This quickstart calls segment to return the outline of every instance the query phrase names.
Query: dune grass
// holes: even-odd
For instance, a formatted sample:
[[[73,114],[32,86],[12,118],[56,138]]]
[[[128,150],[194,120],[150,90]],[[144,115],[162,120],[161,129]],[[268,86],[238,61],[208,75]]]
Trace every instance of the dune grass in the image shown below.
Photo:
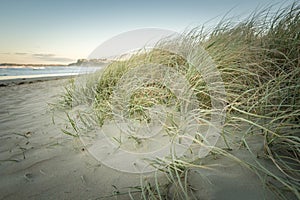
[[[264,153],[263,158],[271,161],[280,173],[276,174],[263,167],[260,163],[253,164],[239,159],[230,154],[230,143],[227,149],[214,148],[213,153],[228,157],[246,166],[254,171],[260,176],[271,177],[276,184],[272,184],[264,179],[265,183],[282,199],[288,199],[287,194],[300,199],[300,74],[300,4],[294,3],[288,7],[280,9],[276,12],[269,8],[254,13],[242,22],[235,23],[230,19],[221,21],[215,28],[209,31],[202,27],[198,27],[184,34],[184,40],[191,40],[205,49],[215,62],[223,80],[226,91],[226,120],[224,125],[224,140],[235,134],[235,131],[244,131],[240,144],[246,147],[251,152],[246,139],[248,135],[259,134],[264,136]],[[157,48],[149,52],[136,54],[128,60],[116,61],[111,64],[103,71],[90,75],[89,81],[85,85],[75,86],[74,81],[68,86],[60,104],[66,110],[85,102],[93,109],[89,114],[94,116],[94,120],[79,119],[86,124],[94,123],[99,126],[103,125],[104,121],[112,118],[111,103],[114,88],[125,73],[139,65],[151,63],[158,64],[175,69],[180,73],[184,75],[193,88],[199,102],[199,111],[211,109],[210,95],[205,83],[199,72],[194,68],[181,56]],[[160,104],[173,105],[177,100],[173,93],[162,85],[154,83],[142,87],[132,95],[129,108],[130,117],[142,120],[148,117],[144,110],[154,105]],[[168,176],[171,183],[176,183],[184,199],[190,199],[185,177],[189,167],[201,167],[200,165],[186,162],[176,158],[167,163],[157,160],[156,164],[164,166],[165,172]],[[151,190],[148,185],[141,189],[144,198],[161,199],[166,196],[159,188],[154,186]],[[241,128],[241,124],[246,125],[247,129]],[[180,41],[171,41],[180,45]],[[195,138],[196,143],[201,141]],[[163,42],[157,46],[165,44]]]

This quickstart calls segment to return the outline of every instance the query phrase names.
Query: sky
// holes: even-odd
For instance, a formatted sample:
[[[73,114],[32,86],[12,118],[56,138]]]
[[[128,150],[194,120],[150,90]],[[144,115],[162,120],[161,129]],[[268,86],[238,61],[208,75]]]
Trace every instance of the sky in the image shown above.
[[[73,62],[81,58],[87,58],[91,52],[101,44],[114,36],[127,31],[144,28],[157,28],[166,29],[178,32],[183,32],[184,30],[205,24],[209,25],[218,22],[224,15],[233,16],[247,16],[255,10],[277,3],[274,7],[291,4],[293,0],[280,1],[268,0],[169,0],[89,0],[0,0],[0,63],[30,63],[35,64],[39,63],[43,64],[50,63],[56,64],[61,63],[65,64]]]

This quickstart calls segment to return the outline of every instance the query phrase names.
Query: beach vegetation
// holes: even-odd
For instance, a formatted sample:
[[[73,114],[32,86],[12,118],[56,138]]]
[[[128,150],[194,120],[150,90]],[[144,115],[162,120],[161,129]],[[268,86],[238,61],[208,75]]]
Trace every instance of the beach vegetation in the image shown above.
[[[209,89],[202,75],[182,56],[161,49],[161,45],[175,44],[180,46],[185,41],[191,41],[195,44],[200,45],[205,49],[214,61],[221,76],[226,93],[226,118],[222,128],[222,140],[225,140],[226,147],[214,147],[209,156],[217,155],[226,157],[252,170],[262,181],[264,185],[280,199],[300,199],[300,57],[300,6],[297,2],[287,7],[275,10],[271,7],[256,11],[250,16],[242,21],[235,20],[235,18],[225,18],[213,28],[197,27],[184,33],[182,38],[171,41],[162,41],[151,51],[139,53],[126,60],[119,60],[112,63],[102,71],[91,75],[84,85],[77,86],[73,83],[67,86],[61,103],[67,112],[80,104],[85,103],[90,108],[89,113],[92,119],[85,123],[101,126],[108,120],[113,119],[113,97],[115,88],[125,74],[136,67],[150,63],[172,68],[185,77],[191,86],[199,104],[199,112],[207,113],[206,117],[210,117],[211,102]],[[128,113],[129,118],[151,123],[147,110],[151,107],[159,104],[172,107],[179,107],[179,100],[173,92],[160,83],[145,84],[134,92],[129,100]],[[181,191],[181,199],[190,199],[192,189],[188,188],[187,177],[189,169],[204,167],[197,161],[190,162],[175,157],[167,161],[161,160],[151,161],[159,169],[163,169],[170,183],[176,185],[177,191]],[[153,199],[161,199],[166,196],[157,182],[152,188],[148,185],[141,187],[143,199],[149,199],[148,194]],[[262,137],[263,148],[262,155],[256,155],[248,142],[248,137],[257,135]],[[254,163],[241,159],[232,154],[230,150],[238,150],[245,149],[256,159]],[[69,120],[76,131],[80,135],[80,128],[76,123],[83,124],[78,117],[78,121]],[[278,170],[275,172],[265,167],[262,163],[266,161],[270,163]],[[193,138],[194,143],[203,143],[203,138]],[[242,136],[237,140],[232,139],[237,135]]]

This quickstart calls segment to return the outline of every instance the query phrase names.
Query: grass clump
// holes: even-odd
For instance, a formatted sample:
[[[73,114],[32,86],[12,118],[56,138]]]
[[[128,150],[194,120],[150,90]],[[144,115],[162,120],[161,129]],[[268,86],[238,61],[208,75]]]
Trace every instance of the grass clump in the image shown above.
[[[235,23],[231,19],[222,21],[211,31],[200,28],[196,28],[184,34],[183,38],[173,41],[180,49],[181,41],[192,40],[194,44],[201,46],[207,51],[216,64],[222,78],[226,91],[226,121],[223,126],[225,138],[233,135],[240,131],[244,131],[243,136],[240,143],[247,147],[247,141],[243,139],[250,135],[264,135],[264,158],[272,162],[280,172],[276,174],[272,173],[259,164],[254,167],[245,161],[241,161],[260,175],[262,174],[273,179],[272,186],[278,197],[282,199],[288,199],[290,194],[294,198],[300,198],[300,111],[300,5],[295,3],[274,13],[270,8],[255,13],[243,22]],[[92,108],[92,114],[97,117],[96,124],[100,126],[107,120],[112,119],[112,103],[113,91],[122,77],[128,72],[136,67],[151,63],[162,65],[176,70],[186,78],[193,89],[199,103],[199,111],[211,109],[210,93],[202,76],[186,59],[179,55],[157,48],[147,52],[139,53],[126,60],[113,62],[100,74],[94,74],[88,83],[81,88],[75,87],[73,83],[66,89],[62,105],[69,107],[84,101]],[[144,84],[137,90],[133,92],[129,102],[128,113],[131,118],[150,121],[145,110],[157,104],[174,106],[178,101],[176,95],[164,85],[159,83]],[[174,163],[168,166],[170,170],[166,173],[181,179],[186,170],[171,170]],[[220,150],[217,154],[236,159]],[[184,198],[188,197],[183,185],[182,186]],[[185,167],[192,164],[185,163]],[[175,182],[171,178],[169,182]],[[160,45],[164,45],[163,41]]]

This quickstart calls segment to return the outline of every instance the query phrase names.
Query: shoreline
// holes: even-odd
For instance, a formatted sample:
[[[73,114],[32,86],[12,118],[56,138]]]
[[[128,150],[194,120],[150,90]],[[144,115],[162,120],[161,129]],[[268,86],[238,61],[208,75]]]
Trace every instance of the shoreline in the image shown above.
[[[69,73],[67,74],[48,74],[34,75],[30,75],[12,76],[0,76],[0,87],[3,87],[15,85],[28,84],[39,82],[54,80],[65,79],[72,78],[80,75],[77,73]]]

